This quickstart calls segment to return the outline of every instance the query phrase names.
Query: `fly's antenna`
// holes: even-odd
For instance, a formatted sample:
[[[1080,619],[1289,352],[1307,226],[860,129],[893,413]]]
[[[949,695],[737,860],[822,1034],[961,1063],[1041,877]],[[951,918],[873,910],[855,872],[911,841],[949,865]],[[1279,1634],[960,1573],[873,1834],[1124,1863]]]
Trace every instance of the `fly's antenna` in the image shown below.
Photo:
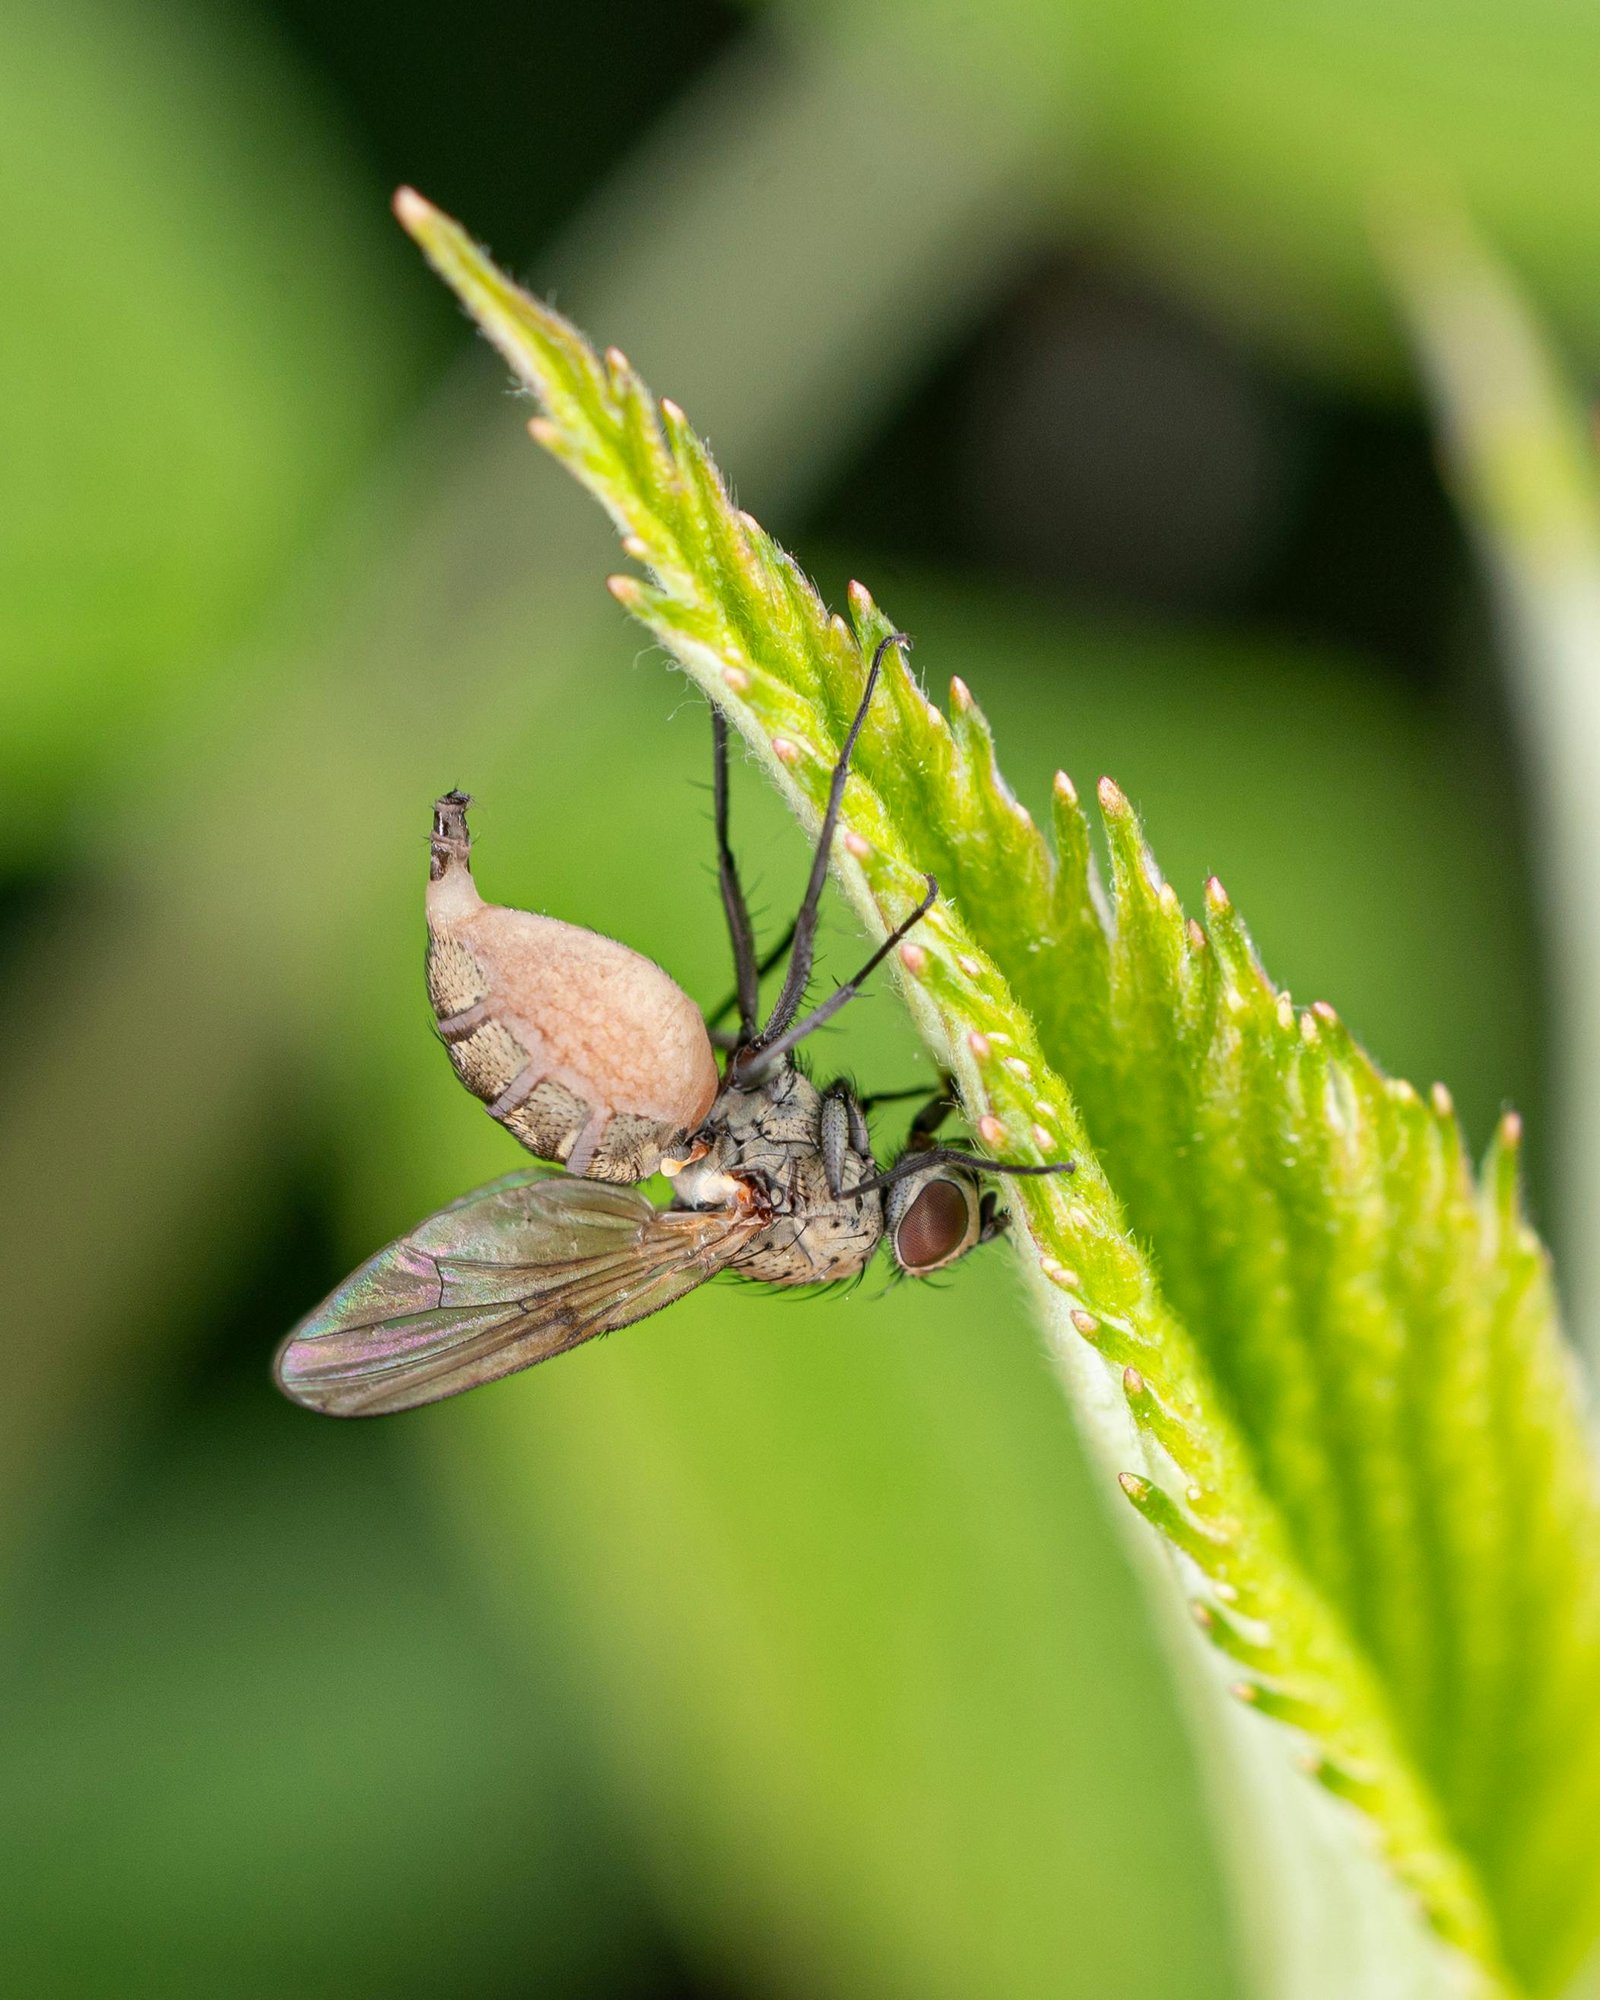
[[[878,683],[885,654],[891,646],[911,647],[908,635],[895,631],[880,641],[873,654],[860,701],[832,775],[829,793],[806,890],[793,930],[791,955],[783,986],[768,1021],[736,1054],[731,1069],[734,1080],[748,1080],[758,1068],[765,1068],[853,996],[860,983],[931,905],[938,888],[930,876],[930,895],[909,923],[897,930],[856,977],[807,1018],[794,1034],[788,1033],[803,1002],[813,967],[819,910],[851,761]]]

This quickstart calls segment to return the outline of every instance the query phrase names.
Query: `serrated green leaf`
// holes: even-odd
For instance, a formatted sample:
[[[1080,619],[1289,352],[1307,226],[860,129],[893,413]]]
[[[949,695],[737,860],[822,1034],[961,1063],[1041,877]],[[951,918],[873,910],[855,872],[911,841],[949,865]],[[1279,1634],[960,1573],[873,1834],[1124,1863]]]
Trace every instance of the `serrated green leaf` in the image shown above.
[[[1570,1974],[1600,1926],[1600,1861],[1584,1831],[1600,1800],[1600,1575],[1594,1471],[1542,1253],[1517,1204],[1517,1121],[1503,1120],[1481,1179],[1472,1175],[1451,1103],[1384,1078],[1326,1005],[1299,1013],[1262,970],[1238,911],[1213,879],[1196,923],[1161,879],[1131,804],[1109,780],[1099,790],[1112,884],[1108,910],[1095,885],[1088,824],[1069,782],[1057,780],[1055,855],[1001,779],[983,716],[958,682],[945,717],[895,647],[848,786],[836,868],[858,911],[879,935],[906,915],[931,871],[944,893],[899,957],[898,983],[931,1050],[956,1072],[973,1129],[996,1156],[1028,1163],[1071,1155],[1073,1178],[1015,1184],[1035,1289],[1058,1350],[1098,1353],[1113,1373],[1081,1398],[1089,1424],[1125,1454],[1123,1493],[1177,1554],[1177,1572],[1242,1701],[1296,1733],[1310,1779],[1354,1806],[1433,1929],[1487,1990],[1551,1992]],[[456,226],[407,191],[396,210],[541,403],[533,435],[601,499],[648,577],[613,578],[612,593],[734,718],[801,819],[814,827],[868,655],[894,628],[865,590],[852,585],[847,625],[727,492],[679,410],[654,403],[622,356],[595,357],[577,330],[503,279]]]

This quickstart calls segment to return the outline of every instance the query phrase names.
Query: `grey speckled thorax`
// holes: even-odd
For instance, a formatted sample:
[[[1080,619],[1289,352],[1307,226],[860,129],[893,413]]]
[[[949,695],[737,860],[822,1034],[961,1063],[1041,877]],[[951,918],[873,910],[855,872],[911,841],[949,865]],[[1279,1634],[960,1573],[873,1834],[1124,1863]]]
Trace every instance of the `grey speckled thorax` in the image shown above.
[[[682,1168],[674,1181],[674,1209],[724,1209],[732,1199],[758,1203],[771,1210],[771,1222],[740,1254],[734,1268],[742,1276],[779,1284],[810,1284],[853,1277],[863,1270],[883,1236],[882,1201],[877,1189],[855,1197],[848,1191],[877,1172],[865,1127],[854,1101],[840,1094],[823,1095],[800,1071],[788,1066],[752,1089],[724,1088],[700,1133],[708,1151]],[[843,1193],[834,1195],[828,1180],[828,1159],[836,1161],[835,1178]]]

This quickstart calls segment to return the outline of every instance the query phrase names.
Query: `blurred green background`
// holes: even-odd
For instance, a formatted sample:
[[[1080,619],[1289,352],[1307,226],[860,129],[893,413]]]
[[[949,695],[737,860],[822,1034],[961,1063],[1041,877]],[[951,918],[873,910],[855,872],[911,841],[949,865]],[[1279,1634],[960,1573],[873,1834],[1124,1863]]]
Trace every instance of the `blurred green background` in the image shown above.
[[[797,546],[833,597],[858,573],[911,632],[931,689],[959,672],[987,706],[1018,792],[1039,808],[1055,767],[1124,783],[1186,901],[1216,868],[1296,996],[1331,998],[1390,1069],[1452,1086],[1476,1147],[1508,1098],[1546,1144],[1540,960],[1519,759],[1490,615],[1365,234],[1375,192],[1419,185],[1458,195],[1517,266],[1582,368],[1600,356],[1600,190],[1593,114],[1600,18],[1572,7],[1205,4],[798,5],[756,14],[706,0],[534,1],[10,0],[0,16],[0,880],[3,1653],[0,1681],[0,1985],[21,1995],[750,1996],[1213,1996],[1250,1990],[1182,1721],[1119,1548],[1001,1251],[932,1286],[794,1303],[714,1286],[661,1321],[460,1403],[375,1427],[321,1425],[275,1399],[266,1366],[280,1333],[371,1247],[516,1156],[456,1085],[431,1035],[419,964],[428,804],[453,783],[476,794],[485,890],[625,937],[709,1003],[728,983],[710,863],[705,713],[605,597],[606,530],[521,434],[522,410],[387,216],[390,187],[411,180],[690,410],[753,511]],[[807,857],[754,773],[736,772],[738,836],[768,924],[792,908]],[[820,1057],[884,1088],[928,1073],[886,990],[851,1011]]]

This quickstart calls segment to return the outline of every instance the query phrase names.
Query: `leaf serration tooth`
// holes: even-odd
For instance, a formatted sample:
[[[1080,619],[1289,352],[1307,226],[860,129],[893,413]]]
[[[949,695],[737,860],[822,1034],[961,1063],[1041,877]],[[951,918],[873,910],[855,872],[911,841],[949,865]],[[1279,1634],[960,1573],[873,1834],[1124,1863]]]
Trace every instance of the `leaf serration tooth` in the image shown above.
[[[1142,1371],[1131,1365],[1124,1371],[1124,1388],[1130,1410],[1137,1425],[1155,1439],[1182,1472],[1191,1473],[1206,1454],[1203,1441],[1159,1393]]]
[[[1303,1753],[1299,1761],[1307,1776],[1330,1792],[1372,1815],[1380,1803],[1380,1789],[1376,1774],[1369,1766],[1355,1764],[1324,1748],[1315,1747]]]
[[[1228,1658],[1256,1673],[1270,1673],[1279,1662],[1270,1627],[1262,1621],[1246,1618],[1220,1604],[1199,1599],[1194,1601],[1195,1620],[1215,1647]]]
[[[1179,1504],[1162,1484],[1142,1474],[1125,1471],[1117,1473],[1118,1484],[1131,1504],[1152,1527],[1207,1575],[1220,1566],[1226,1565],[1232,1556],[1234,1537],[1214,1524],[1200,1521]]]
[[[1297,1683],[1263,1675],[1234,1683],[1229,1689],[1235,1698],[1265,1715],[1316,1738],[1324,1737],[1330,1732],[1335,1720],[1325,1697]]]

